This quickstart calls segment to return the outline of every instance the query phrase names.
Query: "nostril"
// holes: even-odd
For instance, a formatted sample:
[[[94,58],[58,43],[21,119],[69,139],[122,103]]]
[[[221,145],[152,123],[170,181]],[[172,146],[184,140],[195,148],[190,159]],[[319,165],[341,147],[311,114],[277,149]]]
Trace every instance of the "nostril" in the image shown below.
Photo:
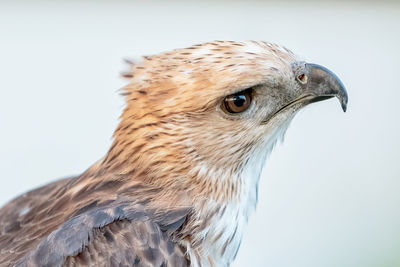
[[[307,83],[308,78],[306,74],[303,73],[299,75],[298,74],[297,79],[300,83],[305,84]]]

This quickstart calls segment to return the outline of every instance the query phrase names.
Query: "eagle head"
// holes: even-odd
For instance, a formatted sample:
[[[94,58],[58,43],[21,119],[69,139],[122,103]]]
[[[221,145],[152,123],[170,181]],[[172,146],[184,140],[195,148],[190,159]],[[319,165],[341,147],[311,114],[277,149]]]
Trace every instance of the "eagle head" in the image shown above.
[[[255,185],[268,154],[279,137],[283,135],[295,113],[307,104],[337,96],[344,111],[347,104],[347,94],[341,82],[334,74],[324,67],[298,60],[292,52],[281,46],[272,43],[249,41],[245,42],[215,41],[143,58],[141,62],[131,64],[129,71],[123,75],[131,82],[125,88],[123,93],[127,102],[118,127],[114,135],[115,141],[103,163],[107,168],[125,174],[133,171],[148,182],[176,190],[183,190],[191,195],[191,199],[206,198],[227,201],[234,199],[240,201],[240,197],[247,194],[250,187]]]

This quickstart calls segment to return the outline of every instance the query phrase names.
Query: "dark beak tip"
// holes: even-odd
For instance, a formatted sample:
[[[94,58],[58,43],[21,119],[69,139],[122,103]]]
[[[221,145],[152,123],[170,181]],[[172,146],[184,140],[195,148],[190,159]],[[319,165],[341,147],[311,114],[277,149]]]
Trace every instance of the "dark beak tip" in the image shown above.
[[[346,112],[347,110],[348,101],[348,97],[346,89],[345,89],[343,85],[338,95],[337,96],[338,100],[339,99],[343,112]]]
[[[346,112],[347,111],[348,99],[346,94],[344,97],[342,96],[337,95],[339,96],[337,96],[340,102],[343,112]]]
[[[343,113],[344,112],[348,111],[347,110],[347,104],[342,104]]]

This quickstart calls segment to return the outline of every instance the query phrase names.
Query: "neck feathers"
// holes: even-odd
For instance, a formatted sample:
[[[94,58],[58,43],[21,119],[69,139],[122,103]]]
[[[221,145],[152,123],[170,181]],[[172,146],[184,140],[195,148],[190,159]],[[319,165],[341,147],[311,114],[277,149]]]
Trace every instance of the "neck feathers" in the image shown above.
[[[290,121],[270,134],[256,146],[235,147],[229,143],[220,143],[215,147],[211,147],[207,151],[207,136],[194,136],[192,127],[179,127],[185,124],[185,117],[180,115],[168,120],[160,118],[155,119],[153,115],[146,115],[149,119],[137,119],[127,123],[123,121],[119,126],[115,134],[115,140],[107,156],[87,172],[88,174],[101,173],[104,178],[103,184],[109,184],[113,181],[118,181],[118,186],[113,189],[113,194],[117,197],[123,196],[137,202],[139,188],[146,188],[140,195],[148,206],[165,210],[178,207],[190,207],[190,215],[177,236],[177,242],[186,247],[194,266],[226,266],[234,259],[241,242],[243,231],[250,215],[256,208],[258,183],[266,159],[273,148],[277,140],[282,139]],[[236,154],[222,155],[214,151],[231,145]],[[221,159],[211,160],[207,159],[208,152],[212,158],[220,155]],[[97,178],[92,178],[94,184],[98,184]],[[226,141],[227,137],[220,140]]]

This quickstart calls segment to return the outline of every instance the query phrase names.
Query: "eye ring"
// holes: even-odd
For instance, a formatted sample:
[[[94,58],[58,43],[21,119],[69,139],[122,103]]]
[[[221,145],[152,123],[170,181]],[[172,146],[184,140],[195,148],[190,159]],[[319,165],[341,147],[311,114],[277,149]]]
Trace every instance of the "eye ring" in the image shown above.
[[[247,89],[234,94],[226,96],[223,101],[222,104],[222,109],[226,112],[232,114],[239,113],[243,112],[248,109],[251,103],[252,99],[252,88]]]
[[[308,80],[308,76],[304,73],[301,74],[296,77],[296,79],[302,84],[306,84]]]

